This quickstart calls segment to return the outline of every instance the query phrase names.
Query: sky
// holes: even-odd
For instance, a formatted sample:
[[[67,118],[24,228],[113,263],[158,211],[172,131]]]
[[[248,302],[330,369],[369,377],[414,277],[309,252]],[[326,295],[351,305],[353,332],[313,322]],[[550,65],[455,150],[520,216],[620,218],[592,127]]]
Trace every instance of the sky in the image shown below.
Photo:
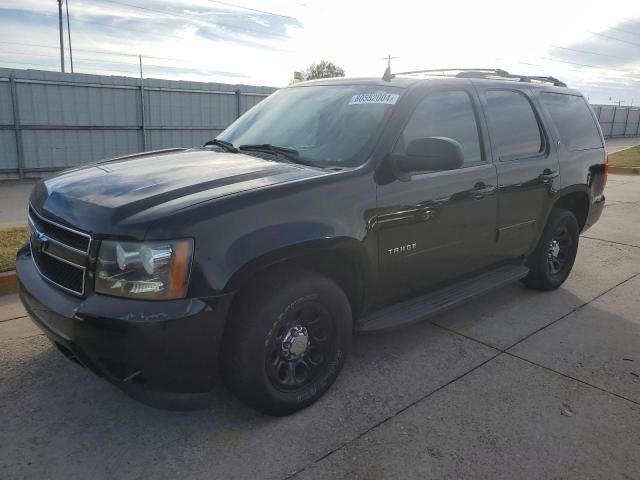
[[[640,105],[640,1],[539,0],[528,2],[494,0],[470,1],[396,0],[392,2],[349,0],[183,0],[68,0],[75,73],[139,76],[138,55],[142,55],[144,77],[155,78],[278,86],[289,84],[294,72],[307,68],[310,64],[327,58],[345,69],[348,76],[381,76],[386,65],[385,55],[393,55],[392,71],[453,67],[500,68],[519,74],[555,76],[583,92],[592,103],[615,103]],[[56,70],[60,68],[57,0],[0,0],[0,67]],[[66,67],[69,71],[68,43],[65,18]]]

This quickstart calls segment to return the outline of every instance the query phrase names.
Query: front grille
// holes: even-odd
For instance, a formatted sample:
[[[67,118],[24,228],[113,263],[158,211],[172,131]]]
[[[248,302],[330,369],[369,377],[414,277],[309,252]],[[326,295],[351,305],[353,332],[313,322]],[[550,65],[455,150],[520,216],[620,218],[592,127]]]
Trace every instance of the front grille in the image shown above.
[[[79,294],[83,294],[84,270],[76,266],[71,265],[45,253],[41,253],[36,251],[32,251],[33,258],[41,274],[56,284]]]
[[[29,218],[39,232],[61,243],[81,251],[87,252],[91,238],[87,235],[73,230],[41,217],[32,207],[29,207]]]
[[[29,212],[29,223],[31,231],[30,243],[32,258],[37,269],[45,279],[64,290],[77,295],[84,295],[85,287],[85,276],[88,263],[88,252],[91,240],[90,236],[81,232],[45,219],[30,207]]]

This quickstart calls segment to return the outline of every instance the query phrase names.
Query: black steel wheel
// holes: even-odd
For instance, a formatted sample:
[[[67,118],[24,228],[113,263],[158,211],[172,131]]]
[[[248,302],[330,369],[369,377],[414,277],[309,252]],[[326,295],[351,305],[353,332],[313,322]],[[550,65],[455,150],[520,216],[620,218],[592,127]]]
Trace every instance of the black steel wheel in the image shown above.
[[[349,349],[352,333],[352,322],[350,305],[343,291],[331,280],[315,272],[290,272],[261,279],[240,294],[237,311],[229,322],[229,330],[226,335],[222,371],[227,385],[236,395],[261,412],[273,415],[286,415],[306,407],[322,396],[335,380],[344,362]]]
[[[270,333],[265,357],[267,377],[275,387],[285,392],[297,391],[312,383],[321,372],[326,363],[332,356],[336,345],[335,338],[336,332],[331,313],[320,303],[314,300],[309,299],[298,304],[283,315],[276,323]]]
[[[550,276],[555,277],[562,276],[569,263],[572,256],[573,248],[573,239],[566,225],[560,224],[553,234],[548,245],[547,254],[547,267]]]
[[[579,237],[579,228],[577,220],[572,212],[562,209],[554,209],[551,213],[544,231],[535,249],[526,261],[531,272],[522,280],[529,287],[541,290],[550,290],[558,288],[566,280],[572,269],[577,253]]]

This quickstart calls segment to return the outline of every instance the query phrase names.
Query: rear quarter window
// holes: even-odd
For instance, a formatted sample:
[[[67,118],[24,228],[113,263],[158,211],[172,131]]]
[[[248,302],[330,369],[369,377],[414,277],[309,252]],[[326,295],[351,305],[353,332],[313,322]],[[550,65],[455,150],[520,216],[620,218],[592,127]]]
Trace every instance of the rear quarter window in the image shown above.
[[[485,94],[489,109],[489,122],[491,135],[500,160],[515,158],[523,158],[540,154],[544,149],[544,142],[541,130],[531,104],[527,97],[521,92],[509,90],[490,90]]]
[[[574,95],[556,93],[544,92],[541,96],[542,103],[548,111],[560,135],[562,141],[568,150],[572,151],[602,148],[602,140],[594,119],[584,98],[580,96]]]

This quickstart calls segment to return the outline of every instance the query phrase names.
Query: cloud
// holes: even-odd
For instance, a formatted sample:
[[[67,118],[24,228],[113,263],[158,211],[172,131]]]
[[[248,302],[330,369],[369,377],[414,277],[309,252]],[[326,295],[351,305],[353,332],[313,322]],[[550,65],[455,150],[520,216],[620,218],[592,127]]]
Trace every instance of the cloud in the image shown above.
[[[632,67],[640,65],[640,18],[626,21],[622,24],[617,23],[599,32],[591,32],[591,36],[581,41],[561,46],[555,45],[550,47],[549,52],[554,58],[575,63],[592,64],[604,67],[617,68]]]
[[[268,79],[257,79],[253,72],[258,70],[260,62],[248,62],[251,57],[268,58],[287,56],[292,31],[303,28],[303,23],[293,15],[277,15],[217,5],[206,0],[169,1],[165,0],[74,0],[70,6],[72,39],[74,48],[74,65],[77,71],[105,74],[137,74],[137,54],[144,56],[145,75],[163,78],[186,79],[202,81],[226,81],[241,78],[253,83],[266,84],[273,83]],[[41,0],[0,0],[0,40],[9,43],[0,47],[0,61],[9,67],[54,69],[59,65],[57,7],[54,1],[44,7]]]
[[[287,84],[294,70],[303,69],[322,59],[332,60],[353,76],[380,76],[386,66],[383,57],[390,53],[394,56],[393,69],[398,71],[431,68],[460,67],[500,67],[516,73],[532,75],[552,75],[578,87],[598,101],[607,101],[613,94],[640,98],[635,74],[640,70],[640,44],[640,1],[608,0],[607,6],[578,0],[536,0],[536,8],[526,10],[514,9],[512,0],[424,2],[397,0],[391,4],[372,0],[318,0],[314,1],[268,0],[229,0],[225,1],[278,14],[236,8],[207,0],[70,0],[71,24],[76,68],[81,71],[98,70],[102,73],[136,72],[137,55],[141,53],[148,75],[172,79],[228,82],[232,75],[245,75],[242,82],[275,86]],[[0,0],[0,40],[15,43],[9,48],[0,43],[0,62],[19,61],[46,64],[53,70],[58,63],[57,3],[51,0]]]

